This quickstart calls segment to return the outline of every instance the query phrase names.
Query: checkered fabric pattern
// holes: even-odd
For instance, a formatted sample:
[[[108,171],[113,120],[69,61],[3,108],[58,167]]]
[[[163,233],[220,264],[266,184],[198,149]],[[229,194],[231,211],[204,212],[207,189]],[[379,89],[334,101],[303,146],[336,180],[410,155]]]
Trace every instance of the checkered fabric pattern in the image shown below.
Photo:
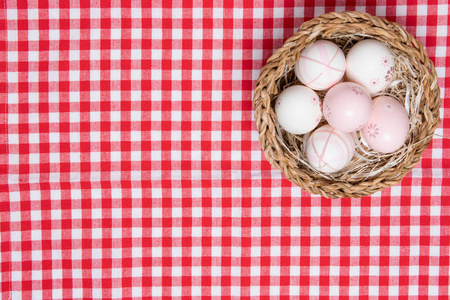
[[[450,70],[449,7],[446,0],[312,1],[134,1],[7,1],[2,2],[0,28],[0,116],[1,299],[121,299],[201,297],[256,298],[317,298],[322,296],[409,299],[449,299],[450,191]],[[423,43],[438,72],[443,101],[441,112],[442,122],[435,137],[420,162],[399,185],[362,199],[328,199],[312,196],[289,182],[265,160],[260,147],[252,110],[252,91],[264,61],[305,21],[326,12],[343,10],[364,11],[399,23]]]

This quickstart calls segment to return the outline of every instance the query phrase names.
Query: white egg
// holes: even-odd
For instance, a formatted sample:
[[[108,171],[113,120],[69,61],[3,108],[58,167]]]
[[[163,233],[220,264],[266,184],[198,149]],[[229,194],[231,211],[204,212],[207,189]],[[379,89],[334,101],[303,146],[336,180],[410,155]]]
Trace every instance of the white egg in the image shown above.
[[[314,129],[320,121],[322,117],[322,112],[320,98],[313,90],[307,87],[299,85],[294,85],[282,91],[278,97],[275,104],[275,110],[279,124],[285,130],[294,134],[304,134]]]
[[[346,76],[347,80],[360,84],[369,91],[372,96],[378,92],[382,91],[388,84],[390,82],[395,71],[395,63],[394,58],[389,48],[385,44],[373,39],[366,39],[355,44],[348,53],[346,59],[347,63]]]

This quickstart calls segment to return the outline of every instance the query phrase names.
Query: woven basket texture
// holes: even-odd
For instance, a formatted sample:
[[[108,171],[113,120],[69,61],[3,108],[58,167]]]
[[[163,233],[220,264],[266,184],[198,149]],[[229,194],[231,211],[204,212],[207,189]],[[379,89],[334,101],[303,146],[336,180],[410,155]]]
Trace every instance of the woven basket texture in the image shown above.
[[[439,110],[441,105],[440,92],[435,68],[421,44],[400,25],[372,15],[364,13],[346,11],[339,13],[327,13],[302,24],[298,31],[285,42],[267,61],[260,73],[254,93],[253,104],[255,111],[255,118],[262,149],[268,161],[282,172],[286,178],[309,193],[321,195],[328,198],[350,197],[355,198],[370,195],[376,192],[399,183],[403,178],[420,160],[423,152],[429,145],[435,130],[440,123]],[[293,67],[299,57],[301,50],[310,45],[318,39],[325,39],[333,41],[343,48],[350,41],[356,42],[365,38],[372,38],[380,41],[389,46],[394,55],[407,57],[411,67],[418,77],[411,79],[411,84],[419,82],[420,86],[414,88],[420,88],[422,93],[418,112],[415,116],[419,121],[411,131],[407,142],[409,146],[391,155],[402,155],[402,160],[394,166],[387,168],[380,160],[372,168],[382,168],[375,176],[361,176],[357,171],[331,177],[324,176],[304,165],[288,148],[294,149],[289,143],[301,143],[302,138],[283,131],[283,139],[279,138],[277,127],[277,119],[274,107],[274,102],[281,91],[294,83],[299,84],[295,77]],[[405,101],[405,95],[398,95],[399,101]],[[367,163],[360,161],[361,167],[367,167]]]

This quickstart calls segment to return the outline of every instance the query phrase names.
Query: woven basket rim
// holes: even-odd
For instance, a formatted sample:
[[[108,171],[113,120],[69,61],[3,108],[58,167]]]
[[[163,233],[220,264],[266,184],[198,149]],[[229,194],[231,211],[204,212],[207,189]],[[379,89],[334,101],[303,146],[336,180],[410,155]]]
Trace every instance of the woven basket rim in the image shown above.
[[[434,132],[440,123],[439,110],[441,104],[440,91],[437,82],[437,75],[433,63],[429,58],[421,43],[410,34],[399,24],[369,14],[352,11],[345,11],[340,13],[334,12],[321,15],[302,24],[296,33],[286,40],[284,44],[269,58],[261,70],[254,93],[253,104],[255,111],[255,118],[262,149],[267,160],[284,174],[286,178],[306,191],[312,194],[318,194],[328,198],[350,197],[355,198],[370,195],[376,192],[399,183],[408,172],[419,162],[423,152],[429,145]],[[317,39],[329,39],[341,34],[350,35],[367,35],[386,43],[393,49],[406,53],[414,63],[414,67],[420,68],[423,79],[422,86],[424,90],[420,111],[424,120],[420,126],[420,132],[419,141],[412,147],[408,161],[404,161],[394,168],[389,169],[372,178],[368,178],[357,183],[352,183],[315,178],[307,168],[303,167],[294,159],[287,154],[285,149],[280,145],[276,137],[276,123],[271,103],[274,97],[280,92],[277,87],[276,82],[283,74],[285,70],[291,68],[302,49],[308,46]]]

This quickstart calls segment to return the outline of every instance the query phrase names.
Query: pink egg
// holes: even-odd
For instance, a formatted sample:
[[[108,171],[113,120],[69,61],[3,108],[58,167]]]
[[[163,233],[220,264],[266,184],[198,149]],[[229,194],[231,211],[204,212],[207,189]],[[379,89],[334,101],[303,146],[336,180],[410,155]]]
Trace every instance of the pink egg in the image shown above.
[[[295,73],[298,79],[305,85],[315,90],[326,90],[341,80],[345,72],[346,66],[346,61],[345,56],[341,49],[335,44],[329,41],[323,40],[318,40],[308,47],[302,50],[298,61],[295,65]]]
[[[333,127],[344,132],[352,132],[361,129],[370,117],[372,110],[372,101],[368,92],[359,84],[348,82],[344,82],[335,85],[330,89],[325,96],[323,104],[323,113],[328,123]]]
[[[313,131],[306,143],[305,152],[308,161],[311,165],[318,170],[325,173],[332,173],[340,170],[346,166],[351,160],[355,151],[355,143],[352,134],[339,131],[329,125],[325,125]]]
[[[362,132],[363,137],[370,147],[379,152],[384,153],[391,153],[401,148],[407,139],[409,132],[409,117],[403,105],[393,98],[388,96],[381,96],[374,99],[373,104],[373,109],[372,114],[367,124],[363,127]]]

